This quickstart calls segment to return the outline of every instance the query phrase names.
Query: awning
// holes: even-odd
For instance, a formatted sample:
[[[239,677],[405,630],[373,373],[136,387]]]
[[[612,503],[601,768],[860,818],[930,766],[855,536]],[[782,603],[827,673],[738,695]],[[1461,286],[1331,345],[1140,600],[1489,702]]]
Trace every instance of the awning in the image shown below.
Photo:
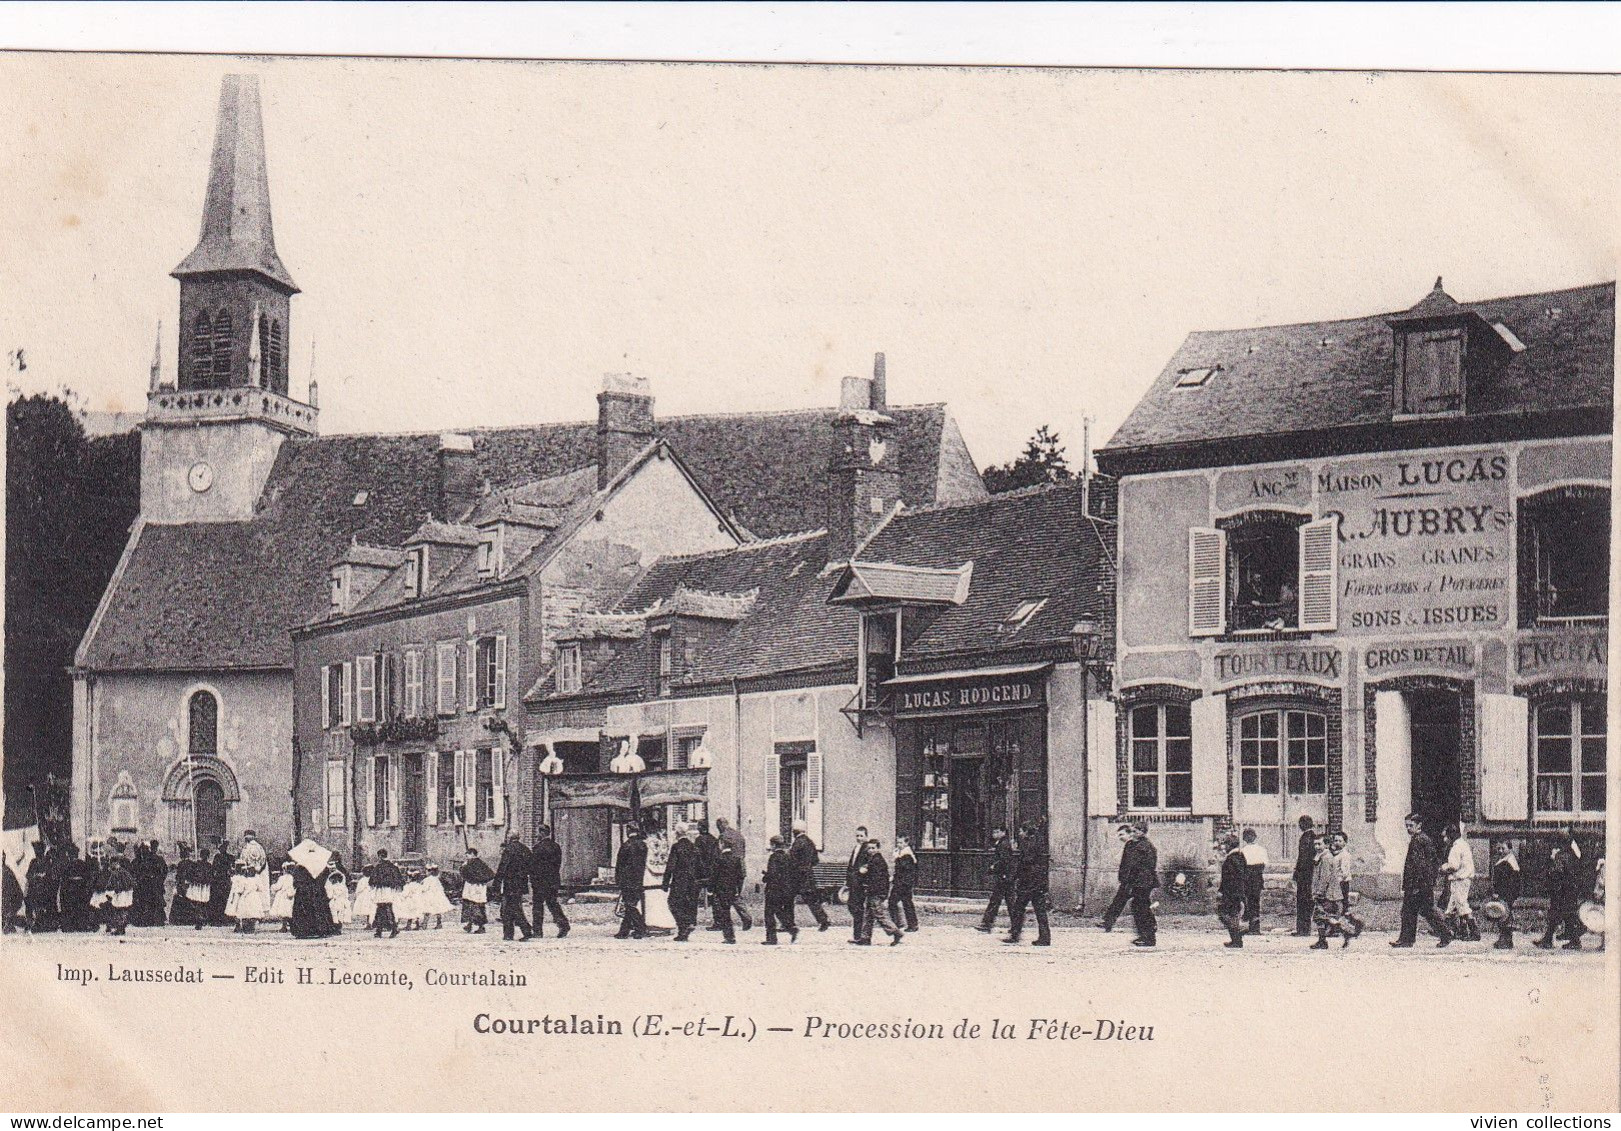
[[[895,677],[882,683],[885,687],[917,683],[943,682],[1031,674],[1047,670],[1053,666],[1051,662],[1036,663],[914,674]]]
[[[526,736],[526,744],[532,747],[548,747],[553,743],[562,742],[599,743],[601,738],[601,731],[595,728],[556,728],[537,733],[532,733]]]

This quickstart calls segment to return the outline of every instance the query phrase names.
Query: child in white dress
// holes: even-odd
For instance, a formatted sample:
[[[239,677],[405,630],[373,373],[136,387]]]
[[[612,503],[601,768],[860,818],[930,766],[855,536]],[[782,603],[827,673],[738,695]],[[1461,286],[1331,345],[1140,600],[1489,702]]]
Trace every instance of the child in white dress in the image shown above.
[[[408,873],[401,898],[396,906],[396,915],[402,929],[422,929],[422,908],[423,896],[421,880],[418,873]]]
[[[432,916],[435,920],[434,929],[440,929],[442,925],[442,916],[453,910],[443,888],[438,866],[430,864],[426,875],[421,882],[421,904],[420,908],[424,925],[427,917]]]
[[[375,909],[375,899],[367,877],[362,873],[357,880],[351,912],[352,919],[363,929],[369,928]]]
[[[325,886],[330,912],[334,923],[341,928],[350,922],[352,912],[346,878],[343,872],[337,868],[333,868],[329,873]]]
[[[292,873],[294,865],[285,862],[272,888],[272,902],[267,918],[281,921],[281,928],[283,932],[289,931],[295,893]]]

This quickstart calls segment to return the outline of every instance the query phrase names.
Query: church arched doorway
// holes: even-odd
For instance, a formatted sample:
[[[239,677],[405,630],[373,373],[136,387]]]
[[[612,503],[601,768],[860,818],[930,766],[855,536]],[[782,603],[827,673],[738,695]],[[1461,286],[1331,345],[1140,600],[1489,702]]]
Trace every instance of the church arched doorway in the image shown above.
[[[198,846],[211,846],[216,843],[216,838],[225,838],[227,834],[227,814],[224,793],[220,783],[210,778],[203,778],[195,783],[193,799],[195,812],[195,830]]]

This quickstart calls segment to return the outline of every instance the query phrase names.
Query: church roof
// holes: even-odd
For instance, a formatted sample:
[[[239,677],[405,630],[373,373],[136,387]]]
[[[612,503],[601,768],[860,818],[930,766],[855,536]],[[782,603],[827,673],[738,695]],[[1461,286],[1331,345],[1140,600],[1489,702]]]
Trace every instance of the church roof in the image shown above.
[[[278,255],[274,243],[258,83],[256,76],[228,75],[223,79],[200,238],[194,250],[170,273],[176,277],[226,271],[252,271],[264,275],[291,293],[299,290]]]
[[[80,649],[77,664],[90,670],[159,670],[291,667],[290,630],[318,618],[329,607],[328,569],[354,543],[399,547],[432,514],[439,498],[439,432],[290,438],[282,446],[250,522],[138,527]],[[812,410],[662,418],[657,427],[724,513],[758,536],[771,537],[822,525],[826,514],[827,464],[834,408]],[[596,458],[596,422],[581,422],[471,431],[478,472],[497,490],[578,471]],[[893,407],[905,498],[929,502],[983,495],[971,458],[943,405]],[[695,588],[738,594],[751,585],[695,584]]]

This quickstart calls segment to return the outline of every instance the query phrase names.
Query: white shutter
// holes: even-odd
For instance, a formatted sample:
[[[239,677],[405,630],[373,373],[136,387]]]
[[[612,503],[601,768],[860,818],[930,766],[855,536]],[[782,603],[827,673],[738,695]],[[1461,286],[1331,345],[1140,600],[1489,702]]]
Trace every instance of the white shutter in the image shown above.
[[[506,705],[507,661],[507,637],[503,634],[498,634],[495,638],[495,660],[494,705],[496,709],[504,709]]]
[[[505,754],[501,747],[490,750],[493,801],[492,812],[492,820],[495,825],[505,824],[504,771]]]
[[[823,758],[818,752],[812,751],[807,754],[805,786],[806,800],[806,818],[807,832],[815,844],[821,845],[823,840]]]
[[[397,827],[399,820],[400,764],[396,757],[389,755],[386,759],[387,802],[386,821],[390,827]]]
[[[1222,530],[1210,528],[1191,528],[1189,534],[1189,635],[1195,637],[1219,635],[1225,631],[1226,591],[1226,534]]]
[[[1337,515],[1303,524],[1299,529],[1299,628],[1308,630],[1331,631],[1337,629]]]
[[[477,639],[468,639],[466,647],[467,658],[465,676],[465,710],[475,712],[478,708],[477,692],[478,688],[478,656]]]
[[[1112,816],[1119,812],[1119,805],[1116,770],[1117,764],[1116,711],[1114,702],[1099,699],[1088,702],[1088,720],[1085,755],[1087,762],[1089,816]]]
[[[1213,695],[1206,695],[1191,703],[1192,757],[1192,812],[1197,815],[1226,815],[1228,810],[1227,718],[1225,700]]]
[[[359,723],[371,723],[376,721],[376,676],[375,657],[362,655],[356,657],[356,716]]]
[[[330,665],[321,665],[320,670],[321,692],[321,707],[322,729],[329,729],[332,724],[332,717],[330,697]]]
[[[430,750],[425,753],[426,769],[426,780],[425,803],[426,824],[431,827],[439,824],[438,803],[438,785],[439,755],[436,750]]]
[[[779,830],[780,820],[780,759],[775,753],[766,755],[764,763],[765,780],[764,785],[765,806],[764,825],[766,837]]]
[[[1523,820],[1529,817],[1529,705],[1527,699],[1511,694],[1482,694],[1480,735],[1481,769],[1481,816],[1489,820]]]
[[[468,799],[465,787],[465,765],[467,760],[465,751],[457,750],[454,755],[453,798],[456,808],[454,823],[464,826],[469,810]]]
[[[441,642],[437,644],[436,653],[437,712],[441,715],[450,715],[455,713],[457,704],[456,685],[456,657],[457,649],[454,642]]]
[[[352,665],[345,661],[341,664],[340,679],[340,721],[342,726],[349,726],[352,722],[353,703],[354,697],[352,693],[353,681]]]
[[[330,762],[323,765],[323,807],[320,821],[316,822],[317,827],[330,827],[330,817],[333,812],[333,775],[331,771],[332,765]]]
[[[365,808],[366,826],[375,827],[377,823],[377,805],[375,763],[375,759],[368,759],[364,761],[366,781],[366,803]]]

